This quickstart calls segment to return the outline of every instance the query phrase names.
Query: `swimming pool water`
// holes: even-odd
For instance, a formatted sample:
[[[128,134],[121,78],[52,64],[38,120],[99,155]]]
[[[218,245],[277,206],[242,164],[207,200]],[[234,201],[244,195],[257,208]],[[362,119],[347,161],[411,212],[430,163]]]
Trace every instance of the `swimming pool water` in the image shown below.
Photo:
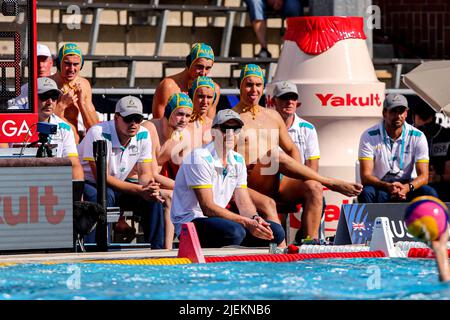
[[[272,299],[277,300],[332,299],[428,299],[450,300],[450,286],[439,282],[435,261],[427,259],[318,259],[287,263],[271,263],[237,262],[164,266],[140,266],[80,263],[74,264],[25,264],[6,267],[0,267],[0,300],[29,299],[87,300],[96,299],[127,299],[178,300],[182,299],[195,300],[233,300],[237,299],[252,300]]]

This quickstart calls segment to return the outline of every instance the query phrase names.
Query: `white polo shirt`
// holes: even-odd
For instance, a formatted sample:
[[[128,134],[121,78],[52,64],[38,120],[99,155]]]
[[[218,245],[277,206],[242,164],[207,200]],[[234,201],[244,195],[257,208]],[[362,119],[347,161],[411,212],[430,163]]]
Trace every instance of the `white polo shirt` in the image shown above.
[[[88,161],[95,161],[93,153],[93,142],[99,140],[105,140],[107,143],[107,161],[109,170],[108,174],[120,180],[124,181],[134,166],[138,162],[152,162],[152,146],[149,132],[145,127],[141,126],[136,136],[132,137],[127,146],[123,147],[119,141],[116,130],[114,120],[99,123],[89,129],[86,135],[78,147],[81,162],[84,172],[85,180],[96,183]]]
[[[402,135],[395,141],[388,136],[384,126],[383,120],[380,123],[366,130],[361,136],[359,148],[359,160],[374,160],[374,164],[373,175],[381,180],[389,182],[404,180],[410,180],[416,177],[415,167],[415,163],[422,162],[429,162],[428,147],[427,141],[425,135],[418,129],[405,122],[403,126]]]
[[[57,125],[57,133],[49,136],[49,144],[57,144],[56,151],[56,157],[77,157],[78,153],[73,131],[68,123],[64,121],[59,117],[54,114],[53,113],[50,117],[49,123]]]
[[[236,188],[247,188],[247,173],[244,158],[238,153],[232,150],[229,151],[227,157],[227,165],[225,169],[214,148],[214,141],[200,148],[194,149],[183,161],[180,167],[175,180],[175,185],[172,198],[171,215],[172,224],[173,222],[177,235],[180,233],[181,225],[197,218],[207,217],[203,213],[193,189],[205,188],[212,189],[215,204],[223,207],[227,206]]]
[[[301,162],[304,164],[306,160],[320,159],[320,153],[317,133],[314,125],[294,114],[294,121],[290,128],[288,128],[288,132],[297,148],[299,149],[301,157]]]

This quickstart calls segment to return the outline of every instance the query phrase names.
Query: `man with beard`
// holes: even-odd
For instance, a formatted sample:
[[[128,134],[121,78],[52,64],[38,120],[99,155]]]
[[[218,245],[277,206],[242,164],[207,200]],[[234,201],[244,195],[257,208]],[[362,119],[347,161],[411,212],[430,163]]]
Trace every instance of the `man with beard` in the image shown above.
[[[376,125],[366,130],[361,136],[359,148],[360,174],[364,189],[357,199],[361,203],[377,203],[410,201],[417,196],[426,195],[438,197],[436,191],[427,185],[429,173],[429,160],[427,140],[424,134],[419,130],[410,125],[405,121],[408,113],[408,100],[401,94],[390,94],[385,97],[383,108],[383,120]]]

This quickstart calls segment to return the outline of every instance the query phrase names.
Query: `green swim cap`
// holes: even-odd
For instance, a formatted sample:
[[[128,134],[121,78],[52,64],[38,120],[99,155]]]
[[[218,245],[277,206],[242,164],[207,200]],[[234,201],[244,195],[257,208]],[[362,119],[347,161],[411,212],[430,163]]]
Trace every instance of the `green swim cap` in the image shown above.
[[[215,97],[215,86],[214,82],[210,77],[204,76],[198,76],[194,81],[190,90],[189,89],[189,94],[192,100],[194,97],[195,93],[198,88],[203,87],[208,87],[212,89],[214,93],[214,99]]]
[[[192,47],[190,53],[187,57],[187,59],[186,63],[188,68],[190,68],[195,61],[200,58],[204,58],[212,60],[214,63],[214,53],[212,49],[209,45],[202,43],[195,43]]]
[[[258,65],[254,64],[246,64],[243,69],[241,69],[239,84],[239,88],[240,88],[242,83],[245,78],[252,76],[261,78],[263,81],[263,85],[265,81],[263,70]]]
[[[81,62],[81,66],[80,71],[84,64],[84,58],[81,50],[77,44],[73,43],[67,43],[60,48],[58,55],[57,67],[59,71],[61,68],[64,57],[68,55],[76,55],[80,57]]]
[[[170,98],[165,108],[164,116],[168,119],[169,119],[171,115],[176,109],[181,108],[189,108],[193,109],[193,104],[190,98],[187,94],[183,93],[174,93]]]

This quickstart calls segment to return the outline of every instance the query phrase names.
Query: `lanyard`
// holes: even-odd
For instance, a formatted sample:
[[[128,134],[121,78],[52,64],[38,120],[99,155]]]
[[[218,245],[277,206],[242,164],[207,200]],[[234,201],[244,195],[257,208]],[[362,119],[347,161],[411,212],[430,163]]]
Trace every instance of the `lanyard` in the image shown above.
[[[383,139],[384,143],[386,146],[387,150],[391,150],[391,158],[389,161],[389,163],[391,171],[393,170],[393,166],[395,161],[395,153],[392,152],[393,146],[391,147],[390,141],[391,139],[387,134],[386,130],[383,124],[382,125]],[[400,140],[401,145],[399,159],[399,169],[403,171],[404,161],[405,146],[406,142],[405,140],[406,132],[406,127],[404,123],[402,129],[401,142]]]

